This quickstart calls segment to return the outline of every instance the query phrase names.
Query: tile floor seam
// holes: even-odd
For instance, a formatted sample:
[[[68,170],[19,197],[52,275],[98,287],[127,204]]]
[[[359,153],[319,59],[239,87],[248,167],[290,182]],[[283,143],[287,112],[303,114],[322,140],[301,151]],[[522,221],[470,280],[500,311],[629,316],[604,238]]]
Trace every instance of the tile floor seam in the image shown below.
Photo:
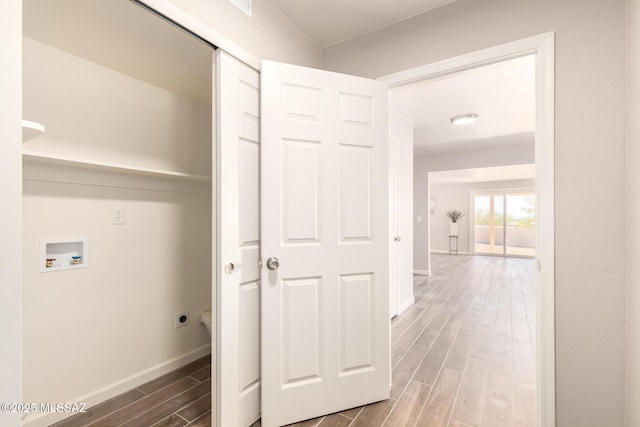
[[[147,409],[143,412],[139,413],[135,416],[117,425],[119,426],[123,425],[151,411],[185,393],[201,385],[203,383],[199,383],[192,386],[177,394],[171,395],[165,400]],[[176,412],[182,409],[188,405],[184,405],[177,409]],[[164,389],[164,388],[154,392],[156,393]],[[172,415],[174,413],[170,413],[167,417]],[[187,376],[182,378],[188,378]],[[176,382],[172,383],[173,384]],[[89,427],[91,426],[86,426]]]

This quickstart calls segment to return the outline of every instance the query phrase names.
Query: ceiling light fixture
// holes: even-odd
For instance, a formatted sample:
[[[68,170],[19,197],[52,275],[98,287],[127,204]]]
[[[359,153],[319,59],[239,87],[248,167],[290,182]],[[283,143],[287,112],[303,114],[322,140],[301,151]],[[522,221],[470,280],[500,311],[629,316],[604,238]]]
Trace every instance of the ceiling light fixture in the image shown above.
[[[475,122],[479,117],[479,115],[477,114],[466,114],[462,115],[456,116],[450,119],[451,123],[455,125],[460,126],[471,124]]]

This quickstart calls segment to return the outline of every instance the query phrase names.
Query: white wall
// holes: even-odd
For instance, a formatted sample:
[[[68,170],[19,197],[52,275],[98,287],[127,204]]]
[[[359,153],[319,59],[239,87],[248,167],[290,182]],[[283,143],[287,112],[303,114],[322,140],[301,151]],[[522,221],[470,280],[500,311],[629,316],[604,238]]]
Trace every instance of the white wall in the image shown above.
[[[268,0],[252,0],[253,10],[252,17],[249,17],[225,0],[169,0],[172,3],[209,26],[217,32],[259,59],[266,59],[312,67],[320,67],[322,59],[320,49],[313,40]]]
[[[429,254],[431,250],[429,236],[429,221],[433,220],[429,212],[429,172],[522,164],[530,164],[534,162],[534,147],[530,144],[520,144],[510,146],[462,152],[454,152],[420,156],[414,159],[414,268],[430,271],[430,261]],[[423,222],[417,222],[418,215],[423,218]],[[440,212],[440,205],[436,200],[437,208]]]
[[[205,309],[211,309],[212,218],[210,182],[193,181],[24,162],[23,207],[23,402],[86,402],[92,405],[210,352],[210,336],[197,319]],[[24,115],[46,125],[47,133],[24,144],[26,150],[74,158],[199,175],[211,176],[211,107],[32,40],[24,39]],[[86,269],[40,273],[39,240],[88,236],[90,264]],[[174,329],[175,313],[190,309],[191,324],[179,329]],[[112,225],[112,208],[124,207],[126,225]],[[26,419],[31,425],[46,425],[67,414],[42,418],[37,415]]]
[[[470,195],[471,191],[486,190],[535,189],[535,180],[512,180],[506,181],[448,184],[431,184],[430,194],[436,198],[436,213],[431,215],[430,231],[431,251],[449,251],[449,227],[450,221],[445,212],[456,209],[462,212],[466,215],[459,223],[458,248],[460,252],[474,252],[470,240],[470,226],[473,222],[473,214],[470,203]]]
[[[629,176],[628,197],[628,226],[629,230],[627,259],[629,271],[628,294],[628,309],[627,402],[627,426],[634,426],[640,425],[640,375],[640,266],[637,261],[640,257],[640,224],[635,219],[640,218],[640,0],[627,0],[628,10],[627,22],[628,28],[627,40],[628,46],[628,109],[628,156],[627,163]]]
[[[20,0],[9,0],[0,2],[0,77],[0,156],[0,197],[3,207],[0,211],[0,306],[0,379],[0,403],[21,403],[21,397],[21,252],[22,248],[21,241],[21,180],[22,166],[20,161],[21,151],[21,130],[20,126],[21,114],[21,49],[20,45],[22,16]],[[0,425],[10,427],[20,425],[20,414],[0,412]]]
[[[398,188],[398,233],[402,240],[398,244],[398,306],[400,311],[410,306],[413,300],[413,213],[413,129],[392,115],[390,122],[390,134],[400,141]]]
[[[625,1],[543,0],[526,2],[506,0],[458,0],[443,7],[364,36],[323,50],[324,68],[364,76],[377,77],[549,31],[556,31],[555,67],[556,79],[555,116],[556,288],[557,426],[618,426],[624,424],[625,374],[626,227],[625,223],[626,187],[625,148],[626,84]],[[612,209],[619,221],[611,221]],[[606,227],[593,227],[597,224],[611,224]]]

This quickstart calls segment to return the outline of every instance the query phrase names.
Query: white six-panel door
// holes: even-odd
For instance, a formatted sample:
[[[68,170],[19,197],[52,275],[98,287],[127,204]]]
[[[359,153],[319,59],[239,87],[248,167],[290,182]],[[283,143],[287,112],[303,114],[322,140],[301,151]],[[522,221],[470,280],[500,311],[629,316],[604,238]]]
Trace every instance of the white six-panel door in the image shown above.
[[[389,274],[388,89],[382,82],[278,63],[264,61],[261,73],[261,201],[262,289],[262,426],[278,426],[389,398],[390,389]],[[274,257],[279,259],[278,269],[268,269],[267,264],[274,268]]]
[[[260,275],[259,266],[260,244],[260,196],[259,192],[260,172],[259,73],[218,49],[216,62],[217,116],[217,137],[218,141],[217,166],[218,221],[217,328],[217,384],[216,419],[218,427],[247,427],[260,417]]]

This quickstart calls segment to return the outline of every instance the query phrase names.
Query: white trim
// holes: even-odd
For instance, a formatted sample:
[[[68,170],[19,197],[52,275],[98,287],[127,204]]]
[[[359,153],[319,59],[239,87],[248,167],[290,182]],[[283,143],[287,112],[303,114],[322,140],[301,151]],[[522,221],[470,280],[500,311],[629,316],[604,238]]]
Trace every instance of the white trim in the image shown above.
[[[398,306],[398,315],[402,314],[403,312],[409,308],[415,303],[415,299],[414,296],[411,296],[411,297]]]
[[[218,427],[219,409],[219,402],[221,397],[220,378],[221,367],[219,353],[220,345],[218,341],[220,335],[218,329],[221,323],[220,309],[218,296],[220,289],[222,270],[217,267],[220,265],[221,241],[218,237],[222,225],[219,209],[221,205],[220,176],[220,168],[218,163],[221,148],[218,122],[219,100],[219,90],[218,86],[219,74],[219,63],[218,58],[219,52],[212,52],[212,59],[212,126],[212,183],[211,187],[212,205],[212,243],[211,270],[212,286],[211,299],[212,315],[211,341],[212,345],[212,356],[215,360],[211,367],[212,371],[211,376],[212,381],[211,390],[211,410],[217,415],[211,418],[211,427]]]
[[[431,256],[431,251],[432,247],[431,242],[431,229],[433,220],[431,212],[429,209],[429,214],[425,216],[427,216],[427,221],[426,228],[427,232],[425,238],[426,238],[427,268],[430,272],[432,267]],[[431,186],[432,186],[431,182],[432,178],[432,172],[427,172],[427,200],[430,202],[433,195]],[[437,212],[437,206],[433,213]],[[414,172],[415,175],[415,169]]]
[[[555,382],[555,202],[554,152],[555,148],[555,112],[554,108],[555,96],[555,44],[553,32],[537,38],[536,83],[536,125],[535,148],[536,168],[536,200],[537,218],[536,249],[537,259],[542,267],[540,272],[536,275],[536,333],[537,363],[536,370],[538,390],[537,395],[538,426],[554,427],[556,423]]]
[[[491,257],[514,258],[530,259],[534,259],[534,257],[523,255],[510,254],[506,255],[502,254],[482,253],[466,252],[460,251],[456,254],[457,253],[451,253],[446,250],[432,250],[430,254],[442,254],[456,256],[456,255],[465,256]]]
[[[201,176],[188,173],[135,166],[124,164],[78,158],[71,156],[48,153],[42,153],[35,151],[27,150],[23,150],[22,161],[44,164],[71,167],[110,171],[114,172],[123,173],[180,179],[190,181],[211,182],[212,178],[209,176]]]
[[[134,2],[139,3],[174,22],[211,44],[223,50],[256,70],[260,70],[261,64],[260,60],[207,25],[173,4],[168,0],[134,0]]]
[[[400,220],[399,216],[400,208],[400,199],[399,195],[400,189],[400,185],[399,181],[400,175],[400,165],[401,141],[390,133],[391,128],[389,131],[389,159],[391,156],[391,147],[394,143],[397,147],[396,168],[396,187],[395,194],[396,198],[395,217],[396,222],[395,227],[391,222],[391,215],[389,215],[389,229],[395,228],[396,234],[400,234]],[[400,248],[398,243],[393,241],[396,236],[392,236],[390,232],[389,238],[389,242],[396,247],[396,257],[394,261],[391,257],[392,252],[389,248],[389,272],[393,271],[393,265],[395,262],[395,267],[396,277],[394,281],[389,280],[391,283],[395,283],[395,301],[390,301],[390,311],[391,309],[391,304],[395,305],[395,312],[390,312],[390,319],[401,313],[399,299],[400,277],[400,263],[399,258]],[[413,286],[411,290],[413,293]]]
[[[453,255],[474,255],[473,253],[465,251],[458,251],[457,253],[453,252],[449,252],[448,250],[444,250],[434,249],[429,252],[431,253]]]
[[[388,83],[390,88],[405,86],[459,72],[531,54],[536,54],[536,119],[535,142],[537,214],[537,231],[536,236],[537,258],[542,268],[536,275],[536,301],[537,319],[536,326],[537,426],[552,427],[556,426],[555,387],[555,236],[554,213],[554,154],[555,140],[554,107],[555,85],[554,53],[555,35],[553,31],[486,49],[378,78]]]
[[[414,269],[413,272],[414,275],[422,275],[429,276],[431,275],[431,271],[430,270],[426,270]]]
[[[190,194],[211,194],[212,188],[212,182],[198,181],[167,175],[151,175],[114,169],[96,169],[81,167],[66,163],[50,164],[28,161],[23,158],[23,182],[30,181],[34,182],[61,183],[88,186],[118,188],[142,190],[176,192]]]
[[[22,382],[22,317],[23,313],[22,282],[22,165],[20,159],[22,146],[21,137],[22,95],[21,51],[22,29],[22,2],[18,0],[3,0],[0,4],[0,33],[0,88],[2,106],[0,111],[0,194],[4,207],[0,212],[0,299],[2,308],[0,310],[0,340],[2,348],[0,352],[0,403],[20,403],[23,389]],[[0,426],[20,426],[20,413],[0,412]]]
[[[175,370],[211,353],[211,345],[206,345],[187,353],[181,355],[123,379],[117,382],[79,397],[67,400],[69,402],[86,403],[86,409],[96,405]],[[66,418],[74,414],[50,412],[52,413],[35,413],[30,416],[25,417],[22,425],[25,427],[44,427],[49,426]]]

